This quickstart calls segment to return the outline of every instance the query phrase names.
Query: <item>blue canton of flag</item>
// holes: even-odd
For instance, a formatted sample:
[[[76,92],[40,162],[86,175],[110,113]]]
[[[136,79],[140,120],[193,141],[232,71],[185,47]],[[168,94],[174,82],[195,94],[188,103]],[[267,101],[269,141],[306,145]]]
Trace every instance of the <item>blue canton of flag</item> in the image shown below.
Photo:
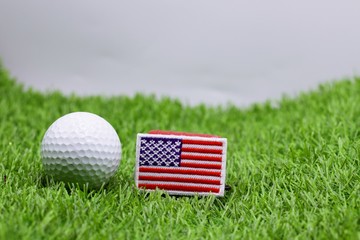
[[[180,163],[180,159],[181,149],[182,142],[178,139],[174,138],[163,138],[143,137],[141,140],[140,154],[139,159],[139,166],[172,166],[178,167]]]

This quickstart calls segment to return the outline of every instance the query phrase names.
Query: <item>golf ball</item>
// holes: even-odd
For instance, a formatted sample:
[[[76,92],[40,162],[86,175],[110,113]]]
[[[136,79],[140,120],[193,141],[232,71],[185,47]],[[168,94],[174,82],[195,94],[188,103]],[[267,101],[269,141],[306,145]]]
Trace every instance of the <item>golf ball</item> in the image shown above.
[[[58,119],[49,127],[44,136],[41,145],[41,153],[43,165],[45,172],[57,181],[62,181],[68,183],[77,183],[81,186],[87,183],[90,188],[96,188],[107,182],[116,171],[119,165],[121,158],[121,145],[119,137],[113,127],[104,119],[94,114],[85,112],[76,112],[65,115]]]

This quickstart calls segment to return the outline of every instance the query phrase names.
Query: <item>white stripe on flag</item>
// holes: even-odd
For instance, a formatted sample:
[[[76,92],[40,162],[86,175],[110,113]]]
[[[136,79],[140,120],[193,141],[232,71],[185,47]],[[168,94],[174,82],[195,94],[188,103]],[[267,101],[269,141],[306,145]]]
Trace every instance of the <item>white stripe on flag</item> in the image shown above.
[[[184,160],[181,160],[180,167],[181,165],[181,164],[190,163],[195,163],[201,165],[210,165],[214,166],[213,169],[220,169],[216,167],[221,167],[221,163],[216,162],[212,161],[205,161],[201,160],[203,161],[188,159]],[[208,167],[207,169],[209,169]]]
[[[182,148],[195,148],[204,149],[217,150],[221,150],[224,148],[221,146],[209,146],[205,145],[191,144],[182,144]]]
[[[211,188],[218,189],[221,187],[218,185],[205,184],[191,183],[182,183],[176,182],[158,181],[147,181],[139,180],[139,184],[164,184],[178,186],[194,186],[192,187],[200,186],[205,188],[206,187]]]
[[[203,156],[214,157],[221,158],[222,156],[222,154],[216,154],[208,153],[204,153],[190,152],[182,151],[182,157],[183,155],[188,156]]]

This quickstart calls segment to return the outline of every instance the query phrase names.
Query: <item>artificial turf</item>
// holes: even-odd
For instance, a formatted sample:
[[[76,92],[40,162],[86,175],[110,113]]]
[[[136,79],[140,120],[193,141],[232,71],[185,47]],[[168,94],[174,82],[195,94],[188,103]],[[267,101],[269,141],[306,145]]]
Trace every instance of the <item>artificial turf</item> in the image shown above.
[[[41,93],[24,87],[10,77],[4,69],[0,70],[0,239],[189,239],[323,239],[360,239],[360,193],[359,174],[360,142],[360,78],[325,84],[314,91],[302,94],[294,98],[284,98],[274,104],[269,102],[240,109],[234,106],[210,107],[203,105],[191,107],[169,98],[157,99],[153,96],[79,97],[75,95],[65,96],[58,92]],[[159,192],[144,194],[134,188],[135,141],[137,132],[146,132],[152,129],[158,129],[217,134],[228,138],[227,182],[232,188],[223,198],[209,197],[173,197]],[[95,191],[87,191],[48,180],[43,171],[40,154],[40,143],[46,130],[58,117],[73,111],[89,111],[104,117],[113,125],[121,138],[123,149],[122,160],[118,171],[105,188]]]

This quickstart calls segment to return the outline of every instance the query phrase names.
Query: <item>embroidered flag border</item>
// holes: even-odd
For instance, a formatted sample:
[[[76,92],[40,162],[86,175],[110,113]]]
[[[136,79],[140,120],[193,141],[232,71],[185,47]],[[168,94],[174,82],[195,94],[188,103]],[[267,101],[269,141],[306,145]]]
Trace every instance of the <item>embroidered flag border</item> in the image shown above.
[[[224,196],[225,189],[226,169],[227,139],[216,136],[204,134],[197,134],[166,131],[154,130],[147,133],[140,133],[137,135],[136,154],[135,181],[136,187],[144,191],[154,191],[157,189],[162,190],[172,195],[207,195]],[[161,166],[141,166],[143,159],[139,160],[144,153],[141,149],[141,140],[148,139],[162,141],[166,141],[174,143],[178,140],[182,142],[188,142],[191,150],[197,143],[204,144],[204,147],[200,147],[195,151],[200,152],[204,151],[205,154],[199,153],[193,154],[192,157],[198,155],[198,165],[196,159],[189,161],[182,159],[176,160],[173,164],[180,164],[180,166],[170,165],[173,167]],[[207,150],[212,145],[217,145],[216,149]],[[186,157],[187,153],[183,153],[181,158]],[[179,148],[183,147],[181,142]],[[172,186],[176,186],[174,191]],[[183,167],[180,161],[183,161]],[[201,158],[206,155],[205,159]],[[203,168],[201,164],[205,164]],[[210,158],[211,162],[207,160]],[[187,168],[185,165],[189,165]],[[214,153],[212,157],[212,152]]]

